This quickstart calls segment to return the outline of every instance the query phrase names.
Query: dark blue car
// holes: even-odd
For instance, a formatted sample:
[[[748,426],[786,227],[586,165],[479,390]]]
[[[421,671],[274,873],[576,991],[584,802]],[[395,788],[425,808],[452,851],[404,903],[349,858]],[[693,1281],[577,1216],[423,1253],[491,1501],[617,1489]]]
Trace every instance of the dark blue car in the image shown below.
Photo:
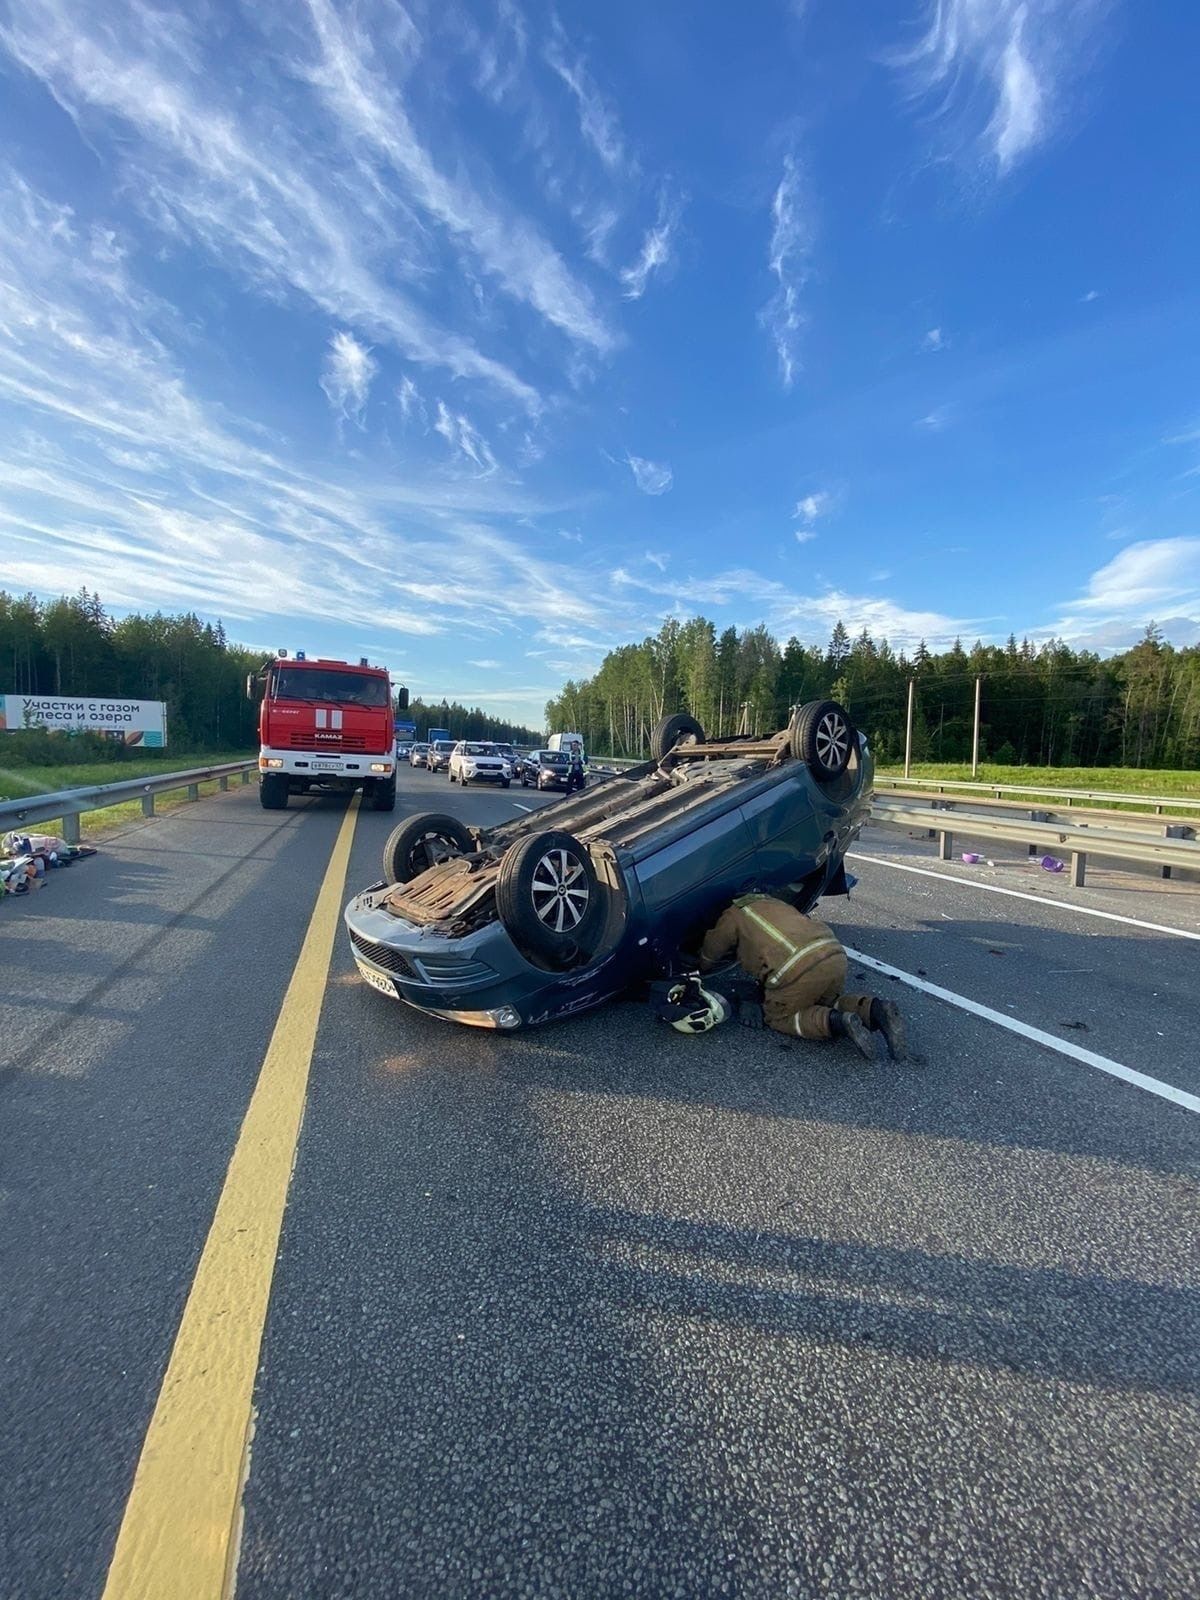
[[[654,760],[495,829],[472,828],[449,815],[427,814],[407,819],[390,836],[384,855],[384,879],[356,896],[344,912],[355,958],[363,978],[378,990],[445,1019],[497,1029],[518,1029],[572,1015],[621,992],[637,979],[679,972],[705,930],[733,897],[752,889],[778,893],[808,911],[823,894],[845,893],[844,853],[867,816],[872,768],[865,741],[836,702],[818,701],[797,709],[785,730],[769,739],[738,738],[710,744],[690,716],[666,717],[654,734]]]

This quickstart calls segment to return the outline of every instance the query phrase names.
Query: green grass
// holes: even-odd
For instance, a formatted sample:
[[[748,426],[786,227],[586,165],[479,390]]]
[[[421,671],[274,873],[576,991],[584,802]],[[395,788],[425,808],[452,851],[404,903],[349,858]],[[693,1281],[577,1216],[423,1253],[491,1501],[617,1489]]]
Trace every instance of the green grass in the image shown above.
[[[67,764],[59,766],[0,767],[0,798],[13,799],[68,789],[155,776],[253,759],[257,752],[238,751],[194,752],[169,751],[110,762]],[[84,841],[94,840],[143,821],[140,799],[81,814],[79,821]],[[188,803],[186,788],[155,796],[156,814],[168,812]],[[30,825],[31,831],[58,832],[58,825],[53,819]],[[201,797],[218,791],[217,780],[198,785]]]
[[[1158,796],[1194,796],[1200,805],[1200,772],[1118,768],[1058,768],[1010,766],[981,763],[977,780],[982,784],[1016,785],[1034,787],[1045,796],[1052,796],[1056,790],[1069,789]],[[971,781],[970,763],[913,763],[911,777],[951,782]],[[903,763],[881,766],[878,770],[881,776],[903,778]]]
[[[54,766],[8,765],[3,762],[3,746],[0,742],[0,798],[13,799],[62,790],[130,780],[143,776],[159,776],[192,769],[254,759],[257,751],[185,752],[166,750],[156,755],[145,755],[108,762],[66,764]]]

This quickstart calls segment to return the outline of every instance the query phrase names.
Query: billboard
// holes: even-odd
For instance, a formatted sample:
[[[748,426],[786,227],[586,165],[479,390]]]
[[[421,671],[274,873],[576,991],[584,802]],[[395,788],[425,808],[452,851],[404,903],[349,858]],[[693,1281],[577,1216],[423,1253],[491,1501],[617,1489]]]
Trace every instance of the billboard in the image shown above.
[[[0,696],[0,732],[38,728],[68,732],[89,731],[121,738],[125,744],[151,748],[166,747],[166,703],[110,698],[91,698],[5,694]]]

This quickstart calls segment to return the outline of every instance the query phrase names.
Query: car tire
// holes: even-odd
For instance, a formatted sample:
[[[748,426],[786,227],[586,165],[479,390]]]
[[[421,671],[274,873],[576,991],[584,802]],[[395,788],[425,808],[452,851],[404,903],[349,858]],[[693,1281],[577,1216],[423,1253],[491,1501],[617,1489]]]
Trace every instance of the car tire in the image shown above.
[[[406,883],[441,860],[468,853],[474,849],[474,841],[469,831],[461,821],[447,814],[423,813],[407,819],[396,827],[389,836],[383,851],[383,872],[387,883]]]
[[[510,788],[511,780],[509,779],[501,779],[501,787],[506,790]]]
[[[396,783],[394,777],[390,780],[377,782],[374,786],[370,797],[373,810],[383,812],[393,812],[396,804]]]
[[[819,782],[826,783],[834,781],[844,773],[856,744],[856,733],[847,711],[837,702],[830,700],[808,702],[796,710],[790,721],[788,732],[790,748],[794,758],[805,762]]]
[[[584,964],[593,952],[603,919],[602,888],[587,849],[572,833],[550,829],[516,841],[503,856],[496,884],[496,906],[501,922],[522,954],[562,969]]]
[[[650,742],[652,760],[659,762],[682,742],[688,739],[697,744],[705,743],[705,733],[701,724],[688,714],[678,713],[663,718],[654,730]]]
[[[289,783],[286,777],[275,774],[264,774],[260,780],[260,804],[263,809],[282,810],[287,808],[289,795]]]

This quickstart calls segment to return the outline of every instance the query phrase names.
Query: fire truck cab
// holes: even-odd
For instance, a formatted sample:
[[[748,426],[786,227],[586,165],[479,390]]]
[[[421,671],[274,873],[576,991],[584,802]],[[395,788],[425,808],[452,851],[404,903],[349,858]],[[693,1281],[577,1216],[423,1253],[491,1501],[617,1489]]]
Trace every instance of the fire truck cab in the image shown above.
[[[281,651],[247,679],[247,694],[260,702],[260,802],[265,809],[284,809],[290,796],[315,790],[360,788],[374,810],[393,811],[396,797],[395,712],[389,672],[362,659],[357,663]],[[401,687],[395,699],[401,710],[408,706],[408,692]]]

